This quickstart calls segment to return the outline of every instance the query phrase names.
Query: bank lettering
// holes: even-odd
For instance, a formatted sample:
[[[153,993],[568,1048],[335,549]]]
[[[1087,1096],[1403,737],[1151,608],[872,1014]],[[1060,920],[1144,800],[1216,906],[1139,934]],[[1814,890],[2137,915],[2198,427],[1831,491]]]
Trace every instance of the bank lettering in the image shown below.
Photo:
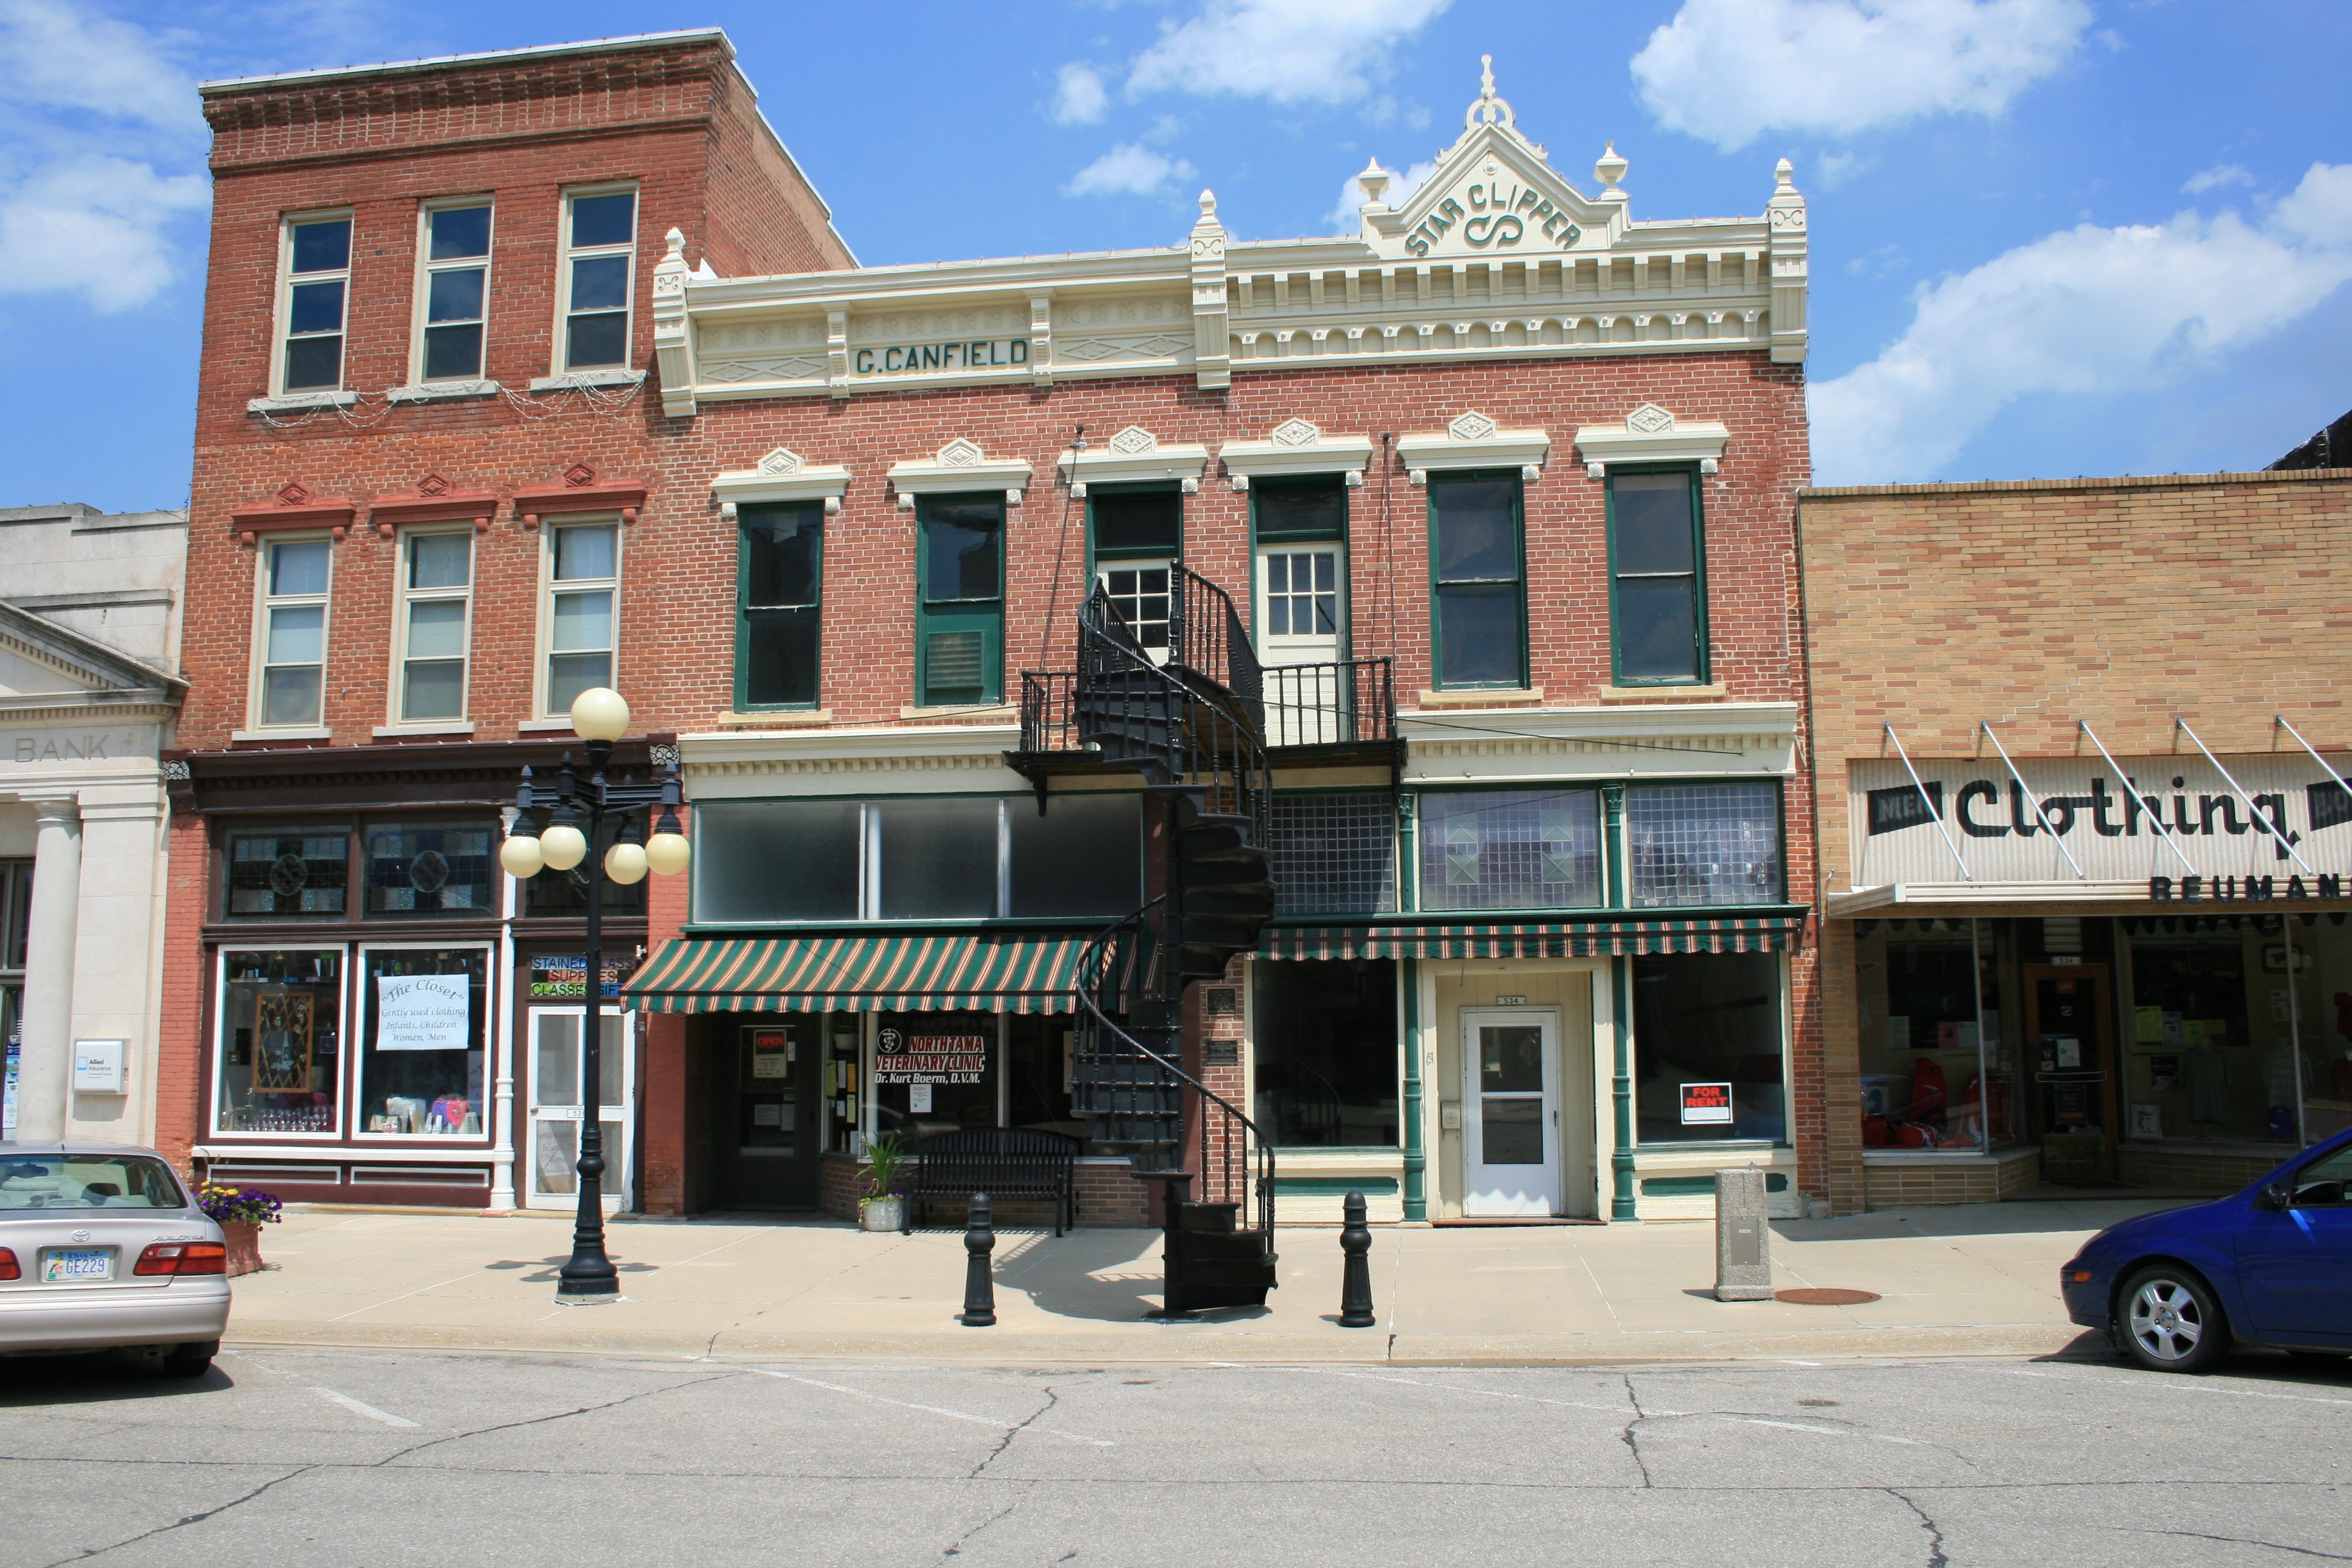
[[[24,764],[50,762],[115,760],[127,752],[127,738],[119,732],[71,734],[23,734],[8,737],[0,745],[0,755],[11,763]]]
[[[1407,250],[1416,256],[1428,256],[1434,242],[1459,225],[1463,242],[1478,249],[1516,247],[1532,233],[1561,251],[1571,248],[1582,235],[1580,226],[1538,191],[1505,180],[1491,178],[1470,183],[1459,195],[1444,197],[1404,240]]]
[[[854,360],[857,374],[922,373],[950,370],[977,370],[1026,365],[1029,358],[1029,343],[1024,337],[1000,340],[979,340],[858,349]]]

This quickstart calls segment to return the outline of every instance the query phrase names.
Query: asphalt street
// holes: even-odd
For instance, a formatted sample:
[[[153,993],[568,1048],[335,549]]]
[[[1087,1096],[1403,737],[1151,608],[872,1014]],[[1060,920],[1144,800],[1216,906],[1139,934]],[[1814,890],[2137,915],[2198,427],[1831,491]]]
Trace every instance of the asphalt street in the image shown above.
[[[0,1563],[537,1564],[1443,1564],[1571,1563],[2248,1565],[2352,1560],[2352,1369],[2246,1352],[2212,1378],[2162,1377],[2090,1361],[1758,1362],[1607,1369],[1179,1367],[1020,1370],[282,1348],[226,1353],[204,1381],[178,1384],[125,1359],[0,1362]]]

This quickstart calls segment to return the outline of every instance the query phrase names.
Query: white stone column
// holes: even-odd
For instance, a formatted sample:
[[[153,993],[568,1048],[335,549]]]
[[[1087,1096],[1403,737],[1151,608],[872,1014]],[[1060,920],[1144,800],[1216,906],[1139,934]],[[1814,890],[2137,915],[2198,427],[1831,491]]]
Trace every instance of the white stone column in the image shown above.
[[[17,1102],[16,1140],[23,1143],[59,1141],[64,1137],[71,1074],[74,980],[81,861],[80,819],[77,798],[69,795],[28,798],[37,814],[34,882],[30,905]]]
[[[80,1093],[70,1096],[66,1137],[114,1142],[141,1143],[151,1118],[157,1062],[149,1019],[158,998],[160,980],[152,940],[166,804],[158,778],[93,784],[79,791],[81,846],[71,1028],[75,1037],[120,1038],[125,1042],[126,1083],[121,1094]]]

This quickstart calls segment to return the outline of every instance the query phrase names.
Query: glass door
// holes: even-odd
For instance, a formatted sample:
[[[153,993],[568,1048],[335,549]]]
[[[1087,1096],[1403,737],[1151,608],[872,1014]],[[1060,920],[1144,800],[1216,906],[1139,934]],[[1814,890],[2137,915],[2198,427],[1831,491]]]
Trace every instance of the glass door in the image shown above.
[[[1464,1215],[1490,1217],[1549,1216],[1562,1212],[1557,1015],[1549,1011],[1465,1009],[1462,1015],[1465,1071]]]
[[[1355,695],[1346,683],[1344,554],[1341,546],[1333,542],[1261,548],[1257,560],[1260,617],[1259,655],[1265,670],[1265,703],[1269,743],[1278,745],[1337,743],[1353,738],[1348,709]]]
[[[530,1016],[526,1206],[568,1210],[577,1205],[579,1138],[583,1111],[582,1012],[575,1006],[532,1008]],[[603,1182],[604,1206],[614,1211],[630,1206],[629,1183],[634,1165],[630,1137],[634,1123],[633,1016],[609,1006],[603,1011],[600,1047],[600,1122],[605,1167]]]

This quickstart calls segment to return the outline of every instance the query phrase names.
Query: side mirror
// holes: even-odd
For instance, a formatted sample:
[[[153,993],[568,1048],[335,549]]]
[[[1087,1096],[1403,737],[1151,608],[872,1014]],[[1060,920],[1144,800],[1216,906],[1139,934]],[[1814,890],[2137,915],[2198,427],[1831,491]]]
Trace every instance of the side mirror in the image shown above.
[[[2264,1185],[2258,1196],[2256,1205],[2260,1209],[2270,1212],[2284,1212],[2291,1206],[2292,1195],[2289,1186],[2285,1183],[2274,1182]]]

